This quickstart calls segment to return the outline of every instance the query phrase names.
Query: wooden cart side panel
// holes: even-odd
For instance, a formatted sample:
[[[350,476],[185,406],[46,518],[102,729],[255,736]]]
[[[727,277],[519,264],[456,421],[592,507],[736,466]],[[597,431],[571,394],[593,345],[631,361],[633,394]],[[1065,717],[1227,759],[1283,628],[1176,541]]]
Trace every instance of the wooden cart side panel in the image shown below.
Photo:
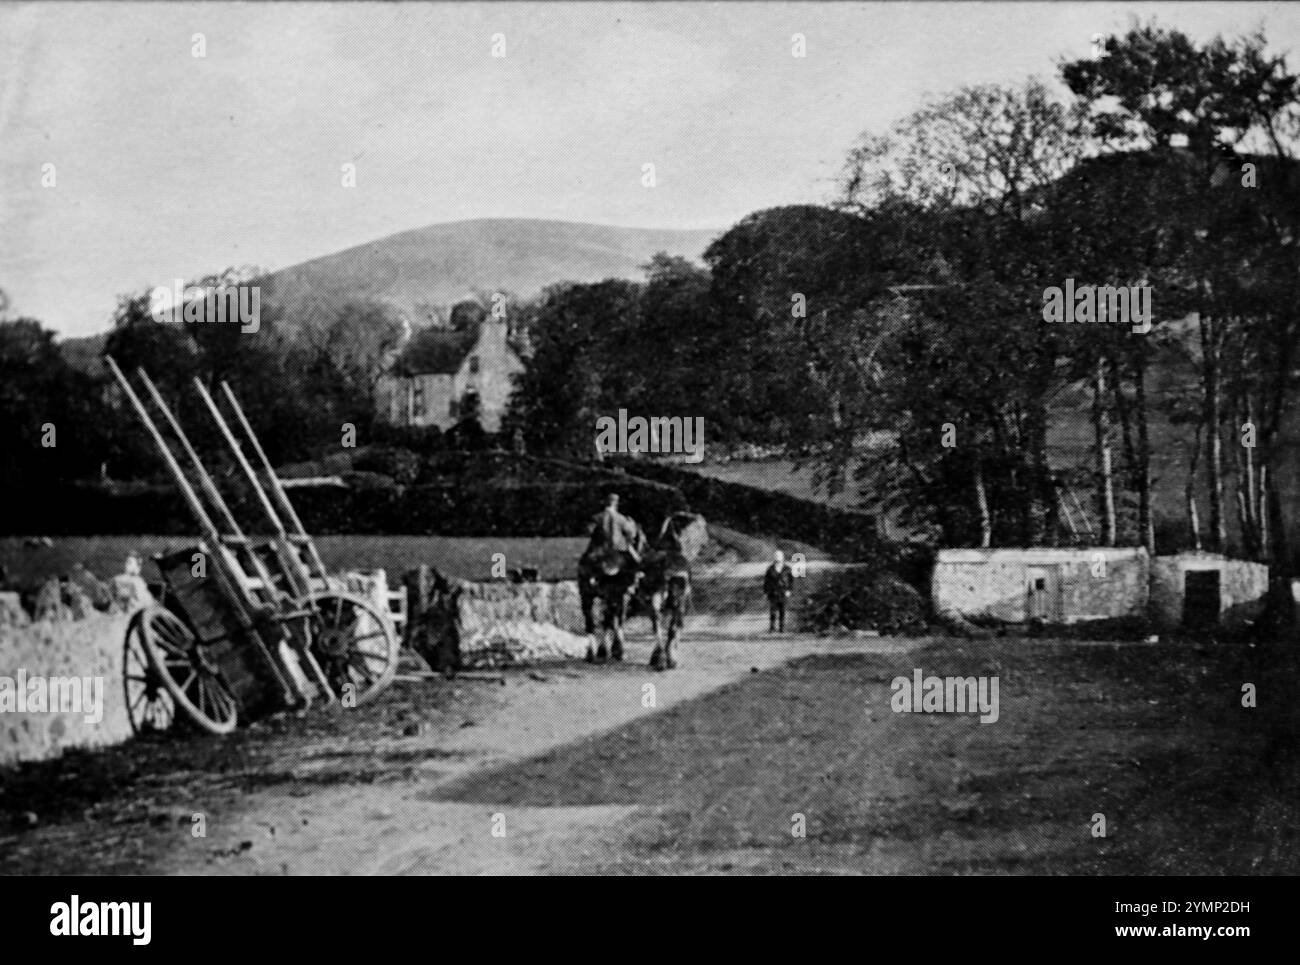
[[[271,656],[253,631],[245,627],[217,581],[218,577],[204,568],[197,576],[194,554],[207,552],[202,546],[155,558],[159,569],[184,618],[200,641],[205,653],[219,669],[240,704],[241,718],[251,720],[297,704],[292,691]]]

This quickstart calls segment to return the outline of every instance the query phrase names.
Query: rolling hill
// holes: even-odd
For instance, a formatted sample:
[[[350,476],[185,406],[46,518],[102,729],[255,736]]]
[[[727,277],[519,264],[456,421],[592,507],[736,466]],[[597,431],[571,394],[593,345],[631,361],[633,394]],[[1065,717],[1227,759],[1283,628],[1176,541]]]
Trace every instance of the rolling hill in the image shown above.
[[[698,261],[707,247],[721,231],[630,228],[551,220],[492,218],[443,223],[405,231],[269,273],[259,280],[265,298],[275,298],[283,307],[290,326],[334,305],[352,301],[379,301],[397,308],[416,326],[426,323],[433,307],[445,310],[468,294],[499,291],[523,298],[537,294],[548,285],[567,281],[592,282],[610,278],[643,279],[643,267],[658,251]],[[102,375],[100,359],[107,333],[60,341],[64,354],[77,368]]]
[[[431,307],[452,305],[468,293],[501,291],[522,297],[533,296],[547,286],[562,281],[590,282],[611,278],[642,279],[644,265],[659,251],[697,261],[719,231],[630,228],[538,219],[478,219],[433,225],[403,232],[271,273],[262,281],[288,309],[290,318],[316,304],[350,300],[379,300],[402,310],[416,324],[426,321]]]

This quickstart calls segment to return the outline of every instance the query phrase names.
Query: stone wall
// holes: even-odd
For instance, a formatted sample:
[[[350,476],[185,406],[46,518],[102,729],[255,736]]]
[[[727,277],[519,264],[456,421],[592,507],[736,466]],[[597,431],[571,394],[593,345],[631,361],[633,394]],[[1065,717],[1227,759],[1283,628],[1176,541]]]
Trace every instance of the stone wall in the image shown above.
[[[527,660],[584,657],[588,645],[576,581],[520,583],[496,582],[467,582],[458,583],[459,591],[455,597],[457,635],[461,662],[472,665],[481,657],[514,660]]]
[[[123,645],[129,616],[124,613],[96,613],[77,620],[41,620],[21,625],[16,621],[0,622],[0,766],[58,756],[65,748],[102,746],[121,742],[132,735],[124,704],[122,665]],[[36,691],[55,678],[71,684],[71,678],[90,679],[90,690],[84,694],[84,704],[76,709],[30,710]],[[18,712],[17,688],[23,682],[29,710]],[[86,720],[96,701],[101,720]]]

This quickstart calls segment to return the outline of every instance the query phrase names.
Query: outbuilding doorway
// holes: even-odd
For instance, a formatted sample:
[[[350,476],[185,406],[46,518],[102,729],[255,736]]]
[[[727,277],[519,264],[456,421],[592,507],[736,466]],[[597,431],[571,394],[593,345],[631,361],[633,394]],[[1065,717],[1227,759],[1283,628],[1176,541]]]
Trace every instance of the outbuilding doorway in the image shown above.
[[[1219,570],[1190,570],[1185,573],[1183,609],[1183,625],[1190,628],[1213,626],[1219,624],[1220,614],[1221,587]]]
[[[1061,589],[1059,568],[1044,566],[1028,567],[1026,575],[1026,616],[1029,621],[1040,621],[1050,623],[1062,623]]]

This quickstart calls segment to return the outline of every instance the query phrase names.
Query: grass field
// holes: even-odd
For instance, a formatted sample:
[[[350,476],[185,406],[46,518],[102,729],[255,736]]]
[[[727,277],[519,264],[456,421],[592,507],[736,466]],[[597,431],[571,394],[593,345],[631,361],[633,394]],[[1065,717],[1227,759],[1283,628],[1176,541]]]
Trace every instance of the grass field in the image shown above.
[[[448,576],[467,580],[487,580],[493,577],[494,554],[504,554],[506,568],[538,568],[540,580],[572,579],[576,562],[586,545],[586,538],[462,538],[427,536],[334,535],[315,538],[326,567],[333,572],[350,569],[385,569],[392,584],[410,569],[425,563]],[[78,562],[103,580],[122,572],[126,555],[136,552],[145,563],[146,579],[157,577],[150,557],[194,545],[188,538],[144,535],[120,536],[62,537],[55,540],[53,547],[27,546],[20,537],[0,538],[0,564],[7,572],[6,586],[30,592],[51,576],[68,574]],[[768,560],[774,545],[718,526],[710,526],[712,539],[701,558],[701,564]],[[785,541],[780,544],[787,553],[804,552],[808,560],[823,559],[826,555],[801,544]]]
[[[447,575],[470,580],[487,580],[492,574],[494,553],[504,554],[506,567],[538,567],[542,579],[568,578],[587,541],[580,538],[539,539],[459,538],[417,536],[345,536],[320,536],[315,541],[328,570],[385,568],[392,583],[409,569],[427,563]],[[81,563],[103,580],[122,571],[125,557],[133,551],[146,561],[146,578],[157,577],[150,556],[181,549],[195,542],[184,537],[134,536],[62,537],[51,548],[25,546],[23,538],[0,538],[0,563],[8,573],[8,584],[28,590],[53,575],[69,574],[74,564]]]

